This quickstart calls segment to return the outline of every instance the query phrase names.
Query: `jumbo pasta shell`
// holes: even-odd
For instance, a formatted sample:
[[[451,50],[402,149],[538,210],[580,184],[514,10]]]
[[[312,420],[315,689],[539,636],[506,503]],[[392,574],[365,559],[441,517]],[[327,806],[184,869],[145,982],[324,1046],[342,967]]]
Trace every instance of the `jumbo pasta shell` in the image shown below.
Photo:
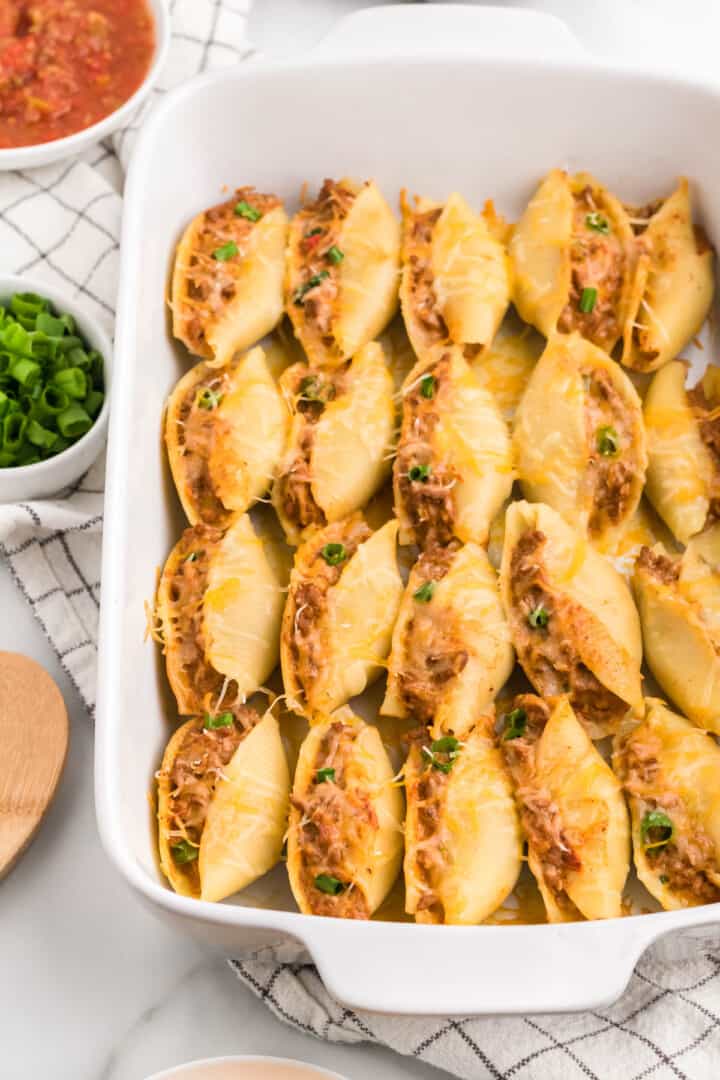
[[[212,710],[230,689],[241,701],[261,687],[279,661],[278,639],[289,572],[289,554],[269,514],[258,517],[256,526],[247,514],[237,519],[225,533],[202,524],[186,530],[168,557],[158,587],[155,613],[165,653],[167,675],[181,715],[191,715]]]
[[[190,523],[225,527],[238,515],[243,513],[269,489],[275,469],[283,453],[290,421],[289,411],[268,364],[264,350],[259,346],[221,366],[199,363],[181,379],[169,397],[165,423],[165,438],[172,475],[181,502]]]
[[[520,662],[532,684],[543,697],[569,693],[571,705],[594,739],[614,731],[628,710],[642,710],[641,673],[642,646],[639,619],[628,586],[618,572],[554,510],[544,504],[512,503],[507,512],[500,581],[501,591],[513,642]]]
[[[192,353],[220,366],[230,363],[235,353],[247,349],[275,328],[283,315],[283,278],[288,219],[278,197],[258,193],[252,188],[242,188],[229,200],[197,215],[186,229],[177,250],[172,282],[173,333]]]
[[[392,317],[397,306],[400,233],[398,222],[374,181],[359,183],[349,178],[337,182],[326,180],[316,200],[308,204],[293,218],[290,226],[285,278],[286,308],[295,332],[312,364],[336,365],[345,361],[380,334]]]
[[[514,443],[516,465],[525,498],[552,506],[581,531],[586,531],[594,541],[603,541],[618,530],[634,514],[641,497],[648,462],[641,400],[629,379],[608,355],[575,333],[571,335],[553,335],[531,375],[515,418]],[[552,401],[552,418],[548,417],[548,403]]]
[[[288,836],[287,865],[292,892],[302,913],[361,919],[369,918],[390,891],[401,866],[403,799],[378,730],[353,714],[347,707],[328,717],[318,718],[302,744],[294,779]]]
[[[392,631],[402,594],[402,583],[396,562],[397,522],[391,520],[373,534],[360,515],[356,515],[343,522],[331,525],[312,536],[297,552],[283,617],[280,650],[285,691],[294,709],[304,714],[328,713],[364,691],[365,687],[379,676],[390,649]]]
[[[473,727],[478,716],[486,712],[513,669],[514,653],[500,598],[497,576],[484,550],[475,544],[430,550],[421,557],[411,571],[393,633],[386,694],[380,712],[402,718],[411,717],[418,723],[432,724],[435,735],[450,734],[463,738]]]
[[[492,716],[481,717],[452,750],[430,749],[449,744],[447,740],[433,743],[428,736],[414,740],[405,768],[407,804],[405,869],[406,909],[418,922],[470,925],[482,922],[502,904],[515,885],[522,865],[522,837],[510,782],[494,740]]]

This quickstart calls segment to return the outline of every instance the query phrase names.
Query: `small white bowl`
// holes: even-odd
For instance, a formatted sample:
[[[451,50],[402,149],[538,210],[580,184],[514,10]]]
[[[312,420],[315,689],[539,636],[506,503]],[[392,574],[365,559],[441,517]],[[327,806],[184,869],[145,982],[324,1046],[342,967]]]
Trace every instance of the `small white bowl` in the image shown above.
[[[341,1075],[302,1061],[281,1058],[260,1056],[240,1056],[238,1057],[224,1057],[200,1060],[175,1067],[147,1078],[145,1080],[261,1080],[285,1080],[286,1077],[295,1080],[346,1080]]]
[[[155,54],[144,80],[132,96],[114,111],[93,125],[66,137],[35,145],[0,149],[0,171],[34,168],[77,155],[131,121],[135,112],[141,107],[156,82],[166,58],[171,38],[171,22],[166,0],[148,0],[148,4],[155,23]]]
[[[109,413],[112,365],[112,348],[110,340],[102,326],[77,303],[61,291],[36,279],[0,274],[0,304],[5,305],[14,293],[35,293],[49,300],[58,314],[68,313],[75,319],[78,333],[87,343],[90,348],[98,351],[103,356],[104,366],[105,397],[102,408],[92,427],[76,442],[55,456],[34,464],[0,469],[0,503],[5,503],[38,499],[53,495],[77,481],[89,468],[100,454],[106,439]]]

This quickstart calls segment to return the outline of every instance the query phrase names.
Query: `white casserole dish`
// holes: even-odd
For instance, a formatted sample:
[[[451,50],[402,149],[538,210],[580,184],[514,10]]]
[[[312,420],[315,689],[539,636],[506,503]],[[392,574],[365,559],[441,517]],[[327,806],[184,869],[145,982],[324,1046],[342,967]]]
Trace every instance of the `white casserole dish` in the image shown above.
[[[642,951],[662,934],[720,921],[720,905],[599,922],[554,925],[454,927],[347,921],[298,915],[288,895],[282,867],[260,893],[254,886],[235,901],[215,906],[175,895],[164,885],[157,867],[146,797],[167,735],[170,701],[158,652],[144,641],[144,601],[152,596],[155,573],[183,526],[159,443],[162,401],[188,363],[168,336],[165,293],[173,247],[190,216],[218,199],[221,186],[251,183],[294,201],[303,182],[344,174],[374,177],[390,201],[404,185],[439,199],[455,188],[477,205],[490,195],[515,220],[538,178],[552,166],[589,169],[629,200],[643,201],[670,189],[679,172],[695,179],[696,210],[712,238],[720,238],[720,143],[697,136],[720,126],[720,93],[702,85],[595,64],[582,54],[562,23],[528,12],[446,6],[434,8],[376,8],[350,17],[310,56],[299,62],[256,61],[196,80],[170,96],[148,125],[138,145],[128,182],[108,468],[96,773],[98,821],[106,850],[138,894],[167,918],[227,953],[289,959],[310,953],[331,993],[350,1006],[386,1012],[421,1014],[542,1013],[601,1007],[620,996]]]

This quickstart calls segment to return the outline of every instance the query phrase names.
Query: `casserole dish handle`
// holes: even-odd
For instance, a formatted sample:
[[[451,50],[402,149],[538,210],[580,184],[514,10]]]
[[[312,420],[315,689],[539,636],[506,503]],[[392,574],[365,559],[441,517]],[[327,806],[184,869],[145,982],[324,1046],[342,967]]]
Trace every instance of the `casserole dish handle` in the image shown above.
[[[454,54],[472,54],[489,58],[512,57],[576,59],[588,55],[565,23],[555,16],[527,9],[510,9],[492,6],[475,7],[463,4],[436,5],[403,4],[383,6],[360,10],[340,19],[313,50],[312,61],[333,61],[352,56],[377,59],[402,56],[423,56],[450,51]]]

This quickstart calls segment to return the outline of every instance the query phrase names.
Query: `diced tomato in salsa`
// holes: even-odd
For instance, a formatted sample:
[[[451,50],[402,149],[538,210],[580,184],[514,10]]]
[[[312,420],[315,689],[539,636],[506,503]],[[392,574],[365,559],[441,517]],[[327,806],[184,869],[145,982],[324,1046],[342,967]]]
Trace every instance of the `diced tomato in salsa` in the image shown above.
[[[144,0],[39,0],[0,0],[0,149],[50,142],[90,126],[117,109],[138,89],[148,71],[155,48],[155,22]]]

